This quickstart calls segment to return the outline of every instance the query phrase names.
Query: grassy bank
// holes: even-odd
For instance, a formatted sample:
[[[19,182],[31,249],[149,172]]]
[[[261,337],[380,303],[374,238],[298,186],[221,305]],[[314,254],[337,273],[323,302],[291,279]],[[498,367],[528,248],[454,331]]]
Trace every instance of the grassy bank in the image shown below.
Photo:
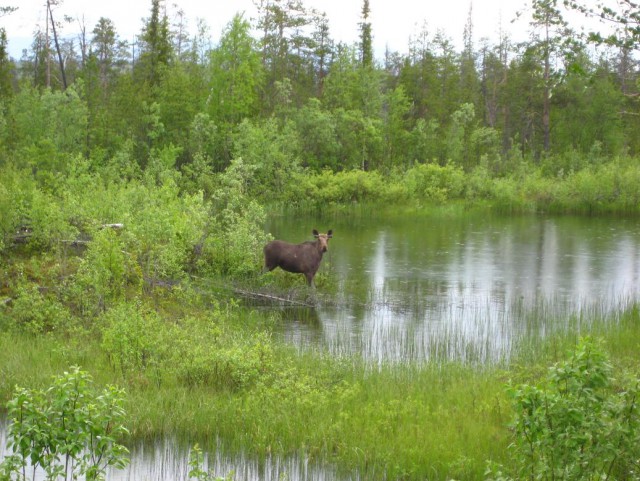
[[[92,328],[76,329],[75,334],[34,336],[5,328],[0,335],[1,400],[7,402],[15,385],[34,387],[46,386],[53,376],[75,364],[90,372],[98,384],[115,383],[126,388],[128,425],[133,440],[169,436],[213,444],[219,436],[228,452],[241,449],[255,455],[306,453],[313,459],[327,459],[346,471],[357,470],[370,476],[385,472],[389,479],[482,479],[487,460],[508,464],[509,422],[513,414],[505,389],[506,382],[532,382],[545,373],[549,364],[563,358],[579,335],[550,339],[534,350],[523,350],[521,357],[508,366],[479,369],[454,363],[421,366],[397,365],[371,369],[355,358],[337,359],[315,353],[300,353],[272,338],[270,328],[277,319],[259,321],[254,314],[218,307],[212,316],[192,302],[187,316],[185,309],[172,304],[177,299],[165,296],[147,316],[158,315],[157,332],[167,329],[169,324],[179,325],[183,335],[174,331],[162,342],[165,333],[148,342],[146,364],[123,366],[124,355],[112,350],[104,336],[113,325],[98,319]],[[618,324],[591,334],[604,338],[615,366],[637,369],[639,308],[631,307]]]

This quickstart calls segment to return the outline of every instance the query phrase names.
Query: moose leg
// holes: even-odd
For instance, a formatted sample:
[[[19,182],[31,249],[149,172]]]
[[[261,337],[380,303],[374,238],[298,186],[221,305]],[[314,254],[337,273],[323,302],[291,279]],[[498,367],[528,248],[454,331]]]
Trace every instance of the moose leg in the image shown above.
[[[314,278],[315,274],[315,272],[306,272],[305,275],[307,282],[308,286],[315,288]]]

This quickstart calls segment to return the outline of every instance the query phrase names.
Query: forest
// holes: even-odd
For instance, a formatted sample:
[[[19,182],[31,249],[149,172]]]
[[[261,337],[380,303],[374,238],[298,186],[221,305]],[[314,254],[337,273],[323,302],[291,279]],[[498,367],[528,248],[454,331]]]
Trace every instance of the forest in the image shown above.
[[[149,0],[149,13],[134,44],[119,37],[118,28],[108,17],[70,37],[56,10],[61,0],[46,0],[47,25],[38,25],[30,48],[18,59],[9,57],[5,23],[16,7],[0,5],[0,403],[15,428],[29,429],[58,411],[37,407],[56,389],[71,399],[78,386],[108,386],[96,424],[105,421],[104,459],[121,466],[126,448],[116,443],[174,435],[206,445],[222,439],[226,449],[264,457],[304,452],[312,460],[331,460],[339,469],[375,479],[638,479],[640,419],[636,405],[638,308],[625,310],[620,327],[602,334],[610,353],[597,341],[559,338],[518,358],[515,367],[483,368],[462,365],[384,366],[375,371],[361,361],[298,351],[272,335],[279,317],[244,308],[233,288],[277,294],[295,288],[307,295],[302,279],[279,275],[255,280],[262,263],[262,246],[273,237],[263,226],[273,212],[337,212],[354,206],[417,209],[485,210],[506,215],[519,213],[631,217],[640,214],[640,8],[630,0],[594,4],[577,0],[535,0],[521,13],[529,19],[530,39],[520,44],[505,36],[475,44],[473,14],[462,21],[463,49],[443,32],[422,31],[410,37],[407,51],[374,56],[370,1],[363,0],[356,44],[334,42],[327,17],[299,0],[257,0],[258,18],[232,17],[215,46],[203,21],[194,36],[186,35],[185,12],[160,0]],[[14,456],[0,466],[0,479],[11,479],[38,446],[15,443]],[[566,21],[569,15],[602,20],[602,30],[586,31]],[[582,425],[558,437],[550,428],[578,418]],[[195,456],[192,477],[212,480]],[[320,271],[318,287],[329,293],[337,287]],[[95,465],[87,479],[101,479],[105,465]],[[538,426],[538,441],[527,444],[530,426]],[[19,423],[14,416],[28,407],[34,411]],[[54,390],[45,386],[64,371]],[[551,403],[558,411],[531,408]]]
[[[239,14],[228,23],[217,45],[210,47],[205,23],[194,38],[185,37],[185,12],[170,11],[162,2],[151,2],[150,14],[135,44],[119,39],[116,25],[104,17],[93,28],[85,27],[81,38],[64,38],[64,24],[55,15],[56,2],[47,2],[52,28],[40,26],[31,48],[19,59],[7,59],[7,35],[0,37],[0,94],[3,101],[3,157],[13,165],[25,164],[21,149],[35,144],[31,157],[54,147],[58,155],[81,155],[98,168],[119,154],[130,155],[134,167],[144,170],[156,152],[172,150],[176,169],[182,172],[199,165],[215,173],[223,171],[238,156],[260,168],[255,177],[275,196],[277,174],[285,181],[294,171],[321,172],[375,171],[385,174],[424,164],[458,166],[468,173],[481,166],[494,177],[512,173],[523,160],[543,168],[544,175],[565,175],[605,160],[638,154],[638,110],[637,7],[626,1],[626,9],[604,11],[620,28],[606,38],[601,33],[580,34],[580,26],[567,24],[559,1],[534,1],[529,9],[531,41],[515,44],[507,35],[492,43],[474,44],[472,11],[464,24],[464,49],[456,52],[453,41],[442,32],[422,31],[411,36],[407,53],[385,52],[384,59],[373,58],[369,3],[363,2],[358,44],[346,45],[332,41],[328,19],[298,0],[261,2],[255,25]],[[264,152],[260,163],[245,151],[255,136],[282,144],[280,160]],[[42,124],[31,124],[20,115],[41,118]],[[5,7],[5,17],[10,21],[11,7]],[[60,170],[64,165],[47,166]]]

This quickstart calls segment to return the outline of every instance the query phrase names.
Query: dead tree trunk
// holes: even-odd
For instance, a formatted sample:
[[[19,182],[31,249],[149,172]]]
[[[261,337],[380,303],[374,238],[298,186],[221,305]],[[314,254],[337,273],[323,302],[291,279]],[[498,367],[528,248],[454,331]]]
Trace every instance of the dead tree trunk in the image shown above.
[[[65,71],[64,64],[60,47],[57,35],[55,24],[52,13],[51,6],[51,1],[47,0],[47,6],[49,13],[49,17],[51,24],[54,40],[55,45],[62,78],[63,89],[66,90],[67,86],[67,83]]]

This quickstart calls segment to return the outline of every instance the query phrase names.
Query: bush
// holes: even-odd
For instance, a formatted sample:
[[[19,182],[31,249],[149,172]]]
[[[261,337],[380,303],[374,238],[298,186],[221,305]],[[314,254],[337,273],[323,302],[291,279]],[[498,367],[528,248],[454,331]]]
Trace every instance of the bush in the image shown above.
[[[16,291],[16,298],[12,301],[10,310],[5,322],[8,328],[34,335],[46,333],[52,333],[70,326],[65,325],[71,322],[71,315],[68,309],[53,296],[47,296],[45,291],[34,285],[20,286]]]
[[[464,191],[465,185],[465,177],[462,169],[452,165],[441,166],[436,164],[419,164],[408,170],[405,177],[407,186],[410,196],[427,201],[440,203],[453,199],[457,199],[461,197]]]
[[[124,251],[123,244],[117,232],[111,229],[104,229],[97,232],[89,245],[85,255],[82,259],[76,278],[74,289],[76,296],[74,300],[84,314],[97,313],[103,311],[114,303],[124,300],[126,291],[130,290],[139,295],[142,281],[140,271],[129,255]]]
[[[107,312],[103,317],[104,327],[102,333],[102,345],[109,357],[110,361],[114,367],[120,370],[123,376],[133,372],[143,372],[151,366],[158,366],[161,361],[160,353],[163,346],[162,336],[165,331],[157,313],[146,310],[140,306],[133,304],[122,304]]]
[[[187,350],[175,352],[176,358],[173,362],[178,379],[187,386],[206,385],[220,389],[228,389],[235,390],[250,387],[259,379],[266,374],[272,372],[273,356],[273,346],[270,338],[267,334],[261,333],[251,337],[227,339],[223,342],[213,342],[193,344]]]
[[[26,479],[27,466],[34,474],[34,480],[39,469],[43,470],[47,479],[79,479],[96,480],[103,479],[108,466],[125,467],[128,462],[126,448],[117,441],[128,433],[124,425],[125,413],[123,408],[124,392],[110,385],[101,392],[93,389],[91,376],[75,366],[71,371],[57,377],[49,388],[43,390],[18,388],[8,404],[8,415],[10,422],[7,435],[8,454],[0,465],[0,479]]]
[[[240,159],[234,159],[228,169],[218,177],[219,184],[213,194],[214,201],[209,223],[205,226],[203,237],[196,249],[200,254],[197,264],[202,271],[239,277],[255,274],[260,271],[263,245],[269,240],[263,229],[266,218],[266,214],[262,206],[248,195],[249,186],[253,173],[253,167]]]
[[[513,461],[509,467],[492,467],[491,479],[509,479],[564,480],[637,479],[640,475],[637,462],[640,457],[640,418],[637,403],[640,380],[636,377],[613,378],[613,368],[601,346],[590,338],[581,341],[568,359],[553,366],[544,380],[538,385],[523,384],[510,388],[515,414],[513,425],[514,440],[510,447]]]

